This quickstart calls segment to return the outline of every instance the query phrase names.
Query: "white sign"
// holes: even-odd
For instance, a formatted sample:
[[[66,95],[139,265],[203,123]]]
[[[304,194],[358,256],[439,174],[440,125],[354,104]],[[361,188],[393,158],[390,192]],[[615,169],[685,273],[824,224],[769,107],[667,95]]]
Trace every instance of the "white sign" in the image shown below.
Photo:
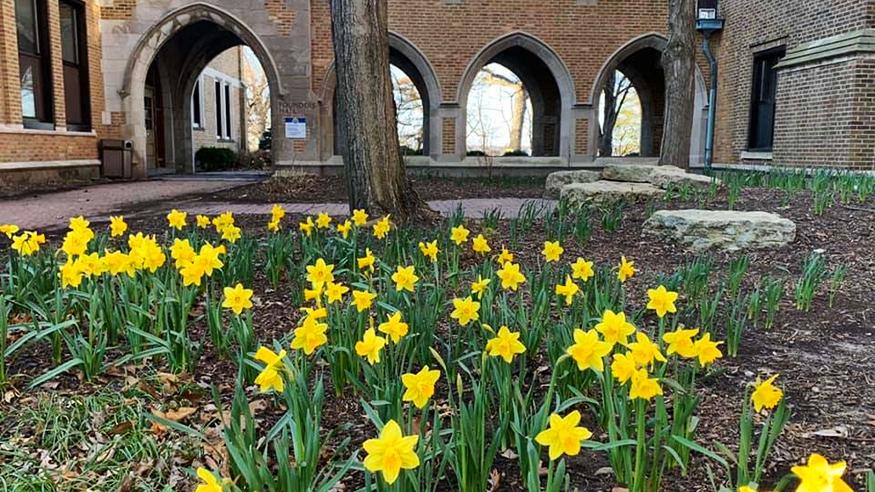
[[[284,119],[285,123],[285,137],[288,139],[306,139],[306,117],[287,117]]]
[[[716,19],[716,9],[712,8],[700,8],[698,16],[699,19],[711,20]]]

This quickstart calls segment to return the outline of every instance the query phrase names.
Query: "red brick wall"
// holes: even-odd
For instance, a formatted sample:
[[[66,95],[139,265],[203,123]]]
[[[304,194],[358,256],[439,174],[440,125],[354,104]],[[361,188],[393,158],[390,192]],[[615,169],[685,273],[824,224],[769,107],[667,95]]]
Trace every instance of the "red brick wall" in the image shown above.
[[[444,0],[389,0],[389,22],[391,30],[404,36],[419,48],[434,67],[446,101],[454,100],[459,82],[468,63],[485,46],[498,37],[513,31],[522,31],[538,38],[556,51],[571,73],[580,103],[588,101],[594,81],[601,67],[614,51],[636,36],[650,32],[664,32],[666,25],[667,0],[600,0],[594,5],[582,5],[576,0],[554,0],[547,2],[534,2],[530,0],[463,0],[457,4],[449,4]],[[330,41],[330,20],[327,0],[311,0],[311,10],[313,41],[312,49],[314,92],[319,93],[325,69],[333,57]]]
[[[871,0],[806,0],[802,9],[799,0],[721,0],[721,11],[726,20],[725,28],[719,39],[718,57],[720,68],[715,139],[715,163],[733,163],[739,161],[741,152],[747,149],[753,58],[755,53],[777,46],[784,46],[789,49],[804,43],[873,25],[874,14]],[[817,95],[805,99],[795,84],[785,96],[781,93],[784,81],[779,73],[777,122],[789,109],[815,102]],[[789,158],[797,159],[806,152],[801,146],[812,150],[820,144],[820,140],[789,138],[775,142],[775,151]],[[821,81],[827,86],[844,84],[840,79],[832,78]],[[779,150],[781,145],[793,145],[801,148],[797,151]],[[812,113],[823,112],[824,106],[809,108]],[[800,162],[781,160],[781,165],[796,165]],[[819,71],[819,75],[830,75],[826,71]]]
[[[69,135],[63,131],[47,132],[25,131],[0,132],[0,162],[98,159],[97,136]],[[0,91],[0,123],[10,127],[22,126],[17,40],[13,0],[0,0],[0,10],[3,20],[0,25],[0,75],[4,82]],[[91,115],[92,127],[98,135],[105,130],[100,123],[104,106],[99,19],[100,8],[96,2],[86,2],[85,15],[89,72],[89,94],[91,102]],[[66,125],[66,115],[60,42],[59,11],[58,1],[46,1],[47,7],[52,77],[53,115],[56,127],[63,129]]]
[[[875,60],[858,60],[841,63],[826,63],[811,67],[798,67],[780,72],[778,111],[780,117],[776,119],[773,158],[776,163],[808,167],[836,166],[875,170]]]
[[[0,162],[15,162],[69,160],[98,159],[98,152],[96,138],[89,136],[72,136],[60,134],[41,134],[35,133],[0,133]]]

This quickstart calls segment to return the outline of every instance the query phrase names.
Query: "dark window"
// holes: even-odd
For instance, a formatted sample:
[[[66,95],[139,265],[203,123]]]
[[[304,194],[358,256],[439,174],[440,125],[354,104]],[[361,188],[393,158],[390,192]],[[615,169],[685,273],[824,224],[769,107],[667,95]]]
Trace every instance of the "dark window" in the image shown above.
[[[220,81],[216,80],[215,83],[215,102],[216,128],[216,132],[217,138],[221,139],[223,136],[223,122],[222,99],[222,85]]]
[[[153,128],[153,115],[154,111],[153,106],[153,100],[152,96],[144,96],[145,122],[145,127],[147,131],[151,131]]]
[[[84,13],[82,4],[65,0],[61,0],[59,4],[61,39],[67,126],[72,129],[79,130],[88,130],[90,123],[90,110],[88,90],[87,50]]]
[[[44,0],[15,0],[15,8],[20,70],[20,90],[23,122],[25,126],[31,128],[52,128],[52,98],[47,29],[47,18]]]
[[[231,139],[231,122],[230,85],[226,84],[224,87],[224,104],[225,126],[225,134],[226,138]]]
[[[753,69],[751,110],[749,126],[748,149],[754,151],[772,151],[773,136],[776,101],[777,73],[775,66],[785,54],[784,48],[780,48],[755,55]]]
[[[202,128],[203,126],[201,103],[202,103],[201,98],[200,80],[198,79],[195,83],[192,96],[192,123],[195,128]]]

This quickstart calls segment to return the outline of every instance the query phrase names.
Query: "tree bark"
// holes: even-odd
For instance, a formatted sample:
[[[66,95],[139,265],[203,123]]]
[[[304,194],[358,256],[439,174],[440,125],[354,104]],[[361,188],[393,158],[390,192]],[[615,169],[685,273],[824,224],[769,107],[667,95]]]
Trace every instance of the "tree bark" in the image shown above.
[[[330,4],[337,84],[336,91],[338,128],[345,146],[341,150],[344,160],[350,209],[362,208],[373,214],[391,214],[393,218],[401,222],[425,218],[433,219],[434,214],[420,199],[411,186],[400,151],[397,129],[397,119],[390,76],[389,57],[387,0],[331,0]]]
[[[695,48],[694,0],[670,0],[668,25],[669,31],[669,38],[661,60],[665,75],[666,95],[664,124],[659,165],[673,165],[687,169],[689,165],[694,98]]]

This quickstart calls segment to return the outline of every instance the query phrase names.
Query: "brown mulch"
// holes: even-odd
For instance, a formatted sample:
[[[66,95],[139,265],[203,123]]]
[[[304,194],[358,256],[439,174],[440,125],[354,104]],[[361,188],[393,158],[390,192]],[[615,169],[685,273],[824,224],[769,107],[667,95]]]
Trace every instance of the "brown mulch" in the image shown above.
[[[736,209],[773,211],[796,222],[797,240],[785,248],[748,252],[751,262],[742,290],[753,288],[766,274],[788,279],[775,325],[767,330],[761,325],[747,328],[737,358],[723,358],[700,384],[701,398],[697,439],[705,445],[718,441],[733,447],[737,444],[738,420],[745,386],[757,378],[779,373],[779,382],[792,409],[792,417],[771,458],[765,484],[772,485],[811,452],[819,452],[831,461],[848,460],[847,478],[856,490],[864,490],[864,470],[875,466],[875,255],[875,216],[875,199],[852,207],[833,206],[820,216],[813,215],[811,195],[801,192],[782,207],[782,191],[763,189],[742,190]],[[627,206],[623,223],[618,232],[604,232],[593,215],[593,237],[584,245],[570,238],[563,242],[566,260],[581,256],[601,264],[615,264],[621,254],[634,261],[641,273],[629,282],[630,310],[642,307],[645,289],[654,285],[658,273],[670,274],[695,257],[674,244],[640,235],[649,206],[642,203]],[[830,268],[845,264],[850,271],[831,308],[827,293],[828,281],[821,285],[810,312],[798,311],[793,304],[793,284],[799,277],[804,260],[812,250],[822,250]],[[257,333],[262,340],[286,338],[299,316],[288,303],[288,284],[275,291],[259,273],[254,287],[261,306],[254,313]],[[351,438],[355,447],[375,431],[363,414],[356,394],[334,395],[327,379],[328,399],[322,423],[325,430],[352,423],[342,436]],[[278,190],[264,183],[233,190],[240,200],[272,202],[295,186],[302,191],[293,201],[329,201],[343,184],[336,178],[311,178]],[[605,453],[584,452],[567,462],[573,485],[587,491],[611,490],[614,485],[610,474],[595,473],[608,465]],[[211,354],[210,342],[193,379],[230,388],[236,376],[234,365]],[[694,456],[690,474],[684,478],[671,471],[662,488],[666,491],[710,491],[704,469],[706,460]],[[543,225],[537,224],[514,250],[518,259],[532,266],[538,260],[544,237]],[[428,199],[435,199],[443,193],[483,196],[480,184],[466,188],[449,180],[452,184],[416,183]],[[10,373],[38,374],[48,363],[43,352],[27,351],[15,357]],[[499,491],[521,490],[515,460],[499,457],[494,466],[500,477]],[[725,195],[705,204],[678,201],[654,203],[655,208],[726,208]],[[725,278],[729,262],[739,255],[716,252],[707,254],[714,262],[712,277]],[[160,215],[132,222],[132,230],[163,231],[164,218]],[[61,379],[60,386],[70,391],[94,391],[71,375]],[[266,217],[242,216],[237,219],[248,230],[261,230]],[[731,302],[727,299],[719,309],[716,331],[722,332]],[[494,246],[509,236],[507,220],[491,235]],[[268,408],[262,417],[269,423],[279,417]],[[207,337],[202,326],[194,326],[191,335]],[[349,484],[361,484],[361,474],[353,473]],[[719,478],[723,471],[711,464]]]
[[[285,177],[275,177],[262,182],[233,188],[208,195],[205,200],[241,203],[323,203],[347,201],[346,179],[342,176],[321,176],[301,174]],[[469,198],[495,198],[504,197],[527,198],[539,198],[543,196],[545,181],[543,177],[476,177],[462,178],[415,176],[411,178],[413,187],[423,200],[447,200]]]

